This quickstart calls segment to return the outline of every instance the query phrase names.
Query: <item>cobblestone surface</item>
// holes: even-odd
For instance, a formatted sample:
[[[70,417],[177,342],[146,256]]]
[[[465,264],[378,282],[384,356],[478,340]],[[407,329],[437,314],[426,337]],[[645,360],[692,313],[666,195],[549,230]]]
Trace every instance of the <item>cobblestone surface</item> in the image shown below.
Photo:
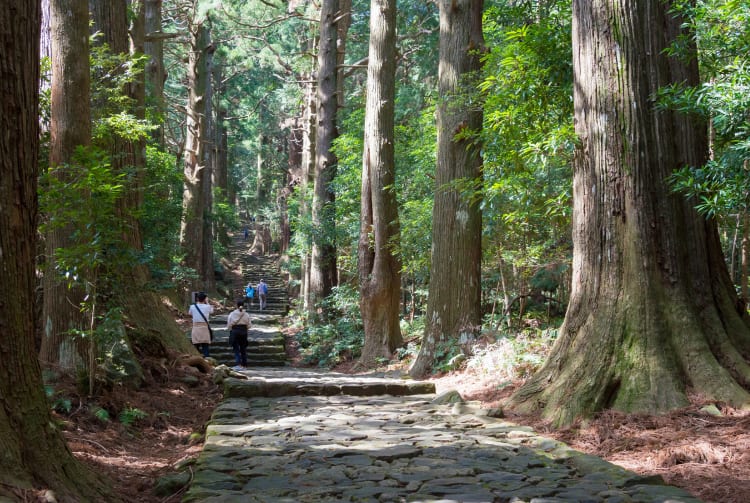
[[[683,490],[665,485],[659,477],[642,477],[603,460],[571,449],[566,445],[496,417],[498,410],[481,410],[477,405],[431,394],[356,396],[355,387],[390,381],[394,387],[400,380],[380,376],[356,379],[335,374],[255,369],[245,372],[265,392],[249,397],[230,389],[246,385],[235,379],[227,379],[224,390],[230,393],[216,409],[207,431],[204,448],[193,469],[194,477],[183,502],[464,502],[541,503],[564,502],[699,502]],[[290,391],[301,381],[319,389],[321,382],[346,382],[348,394],[338,394],[278,396],[278,386]]]

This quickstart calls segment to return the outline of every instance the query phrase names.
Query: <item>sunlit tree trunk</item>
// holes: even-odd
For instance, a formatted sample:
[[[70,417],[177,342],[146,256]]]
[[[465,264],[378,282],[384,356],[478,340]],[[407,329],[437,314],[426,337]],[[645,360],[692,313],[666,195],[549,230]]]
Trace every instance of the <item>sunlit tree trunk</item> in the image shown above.
[[[689,404],[689,393],[737,406],[750,406],[750,366],[750,332],[744,307],[737,300],[721,250],[715,221],[701,217],[693,207],[693,202],[671,192],[666,180],[676,168],[702,165],[708,157],[706,125],[696,117],[656,108],[653,98],[662,87],[675,83],[693,86],[699,84],[696,52],[682,19],[670,12],[670,5],[660,0],[573,0],[573,31],[575,123],[579,142],[574,161],[573,272],[570,303],[555,346],[544,367],[513,395],[512,403],[519,411],[537,413],[561,425],[607,408],[630,412],[660,413]],[[683,52],[678,56],[670,56],[669,48],[679,39]]]
[[[40,1],[22,0],[4,0],[0,5],[0,77],[4,94],[0,103],[0,175],[0,199],[3,203],[0,217],[0,281],[6,294],[3,299],[0,320],[0,352],[3,356],[0,372],[0,499],[4,501],[37,501],[43,490],[51,491],[59,502],[90,501],[113,501],[105,485],[82,467],[67,448],[59,429],[51,426],[49,406],[43,390],[41,370],[34,346],[34,335],[38,322],[34,314],[36,276],[35,259],[37,252],[37,195],[39,136],[38,108]]]
[[[310,272],[310,296],[313,310],[316,304],[330,294],[336,283],[336,250],[334,242],[334,193],[331,185],[335,177],[337,160],[332,150],[333,139],[337,136],[336,122],[337,102],[336,93],[337,71],[336,67],[337,55],[337,34],[335,20],[338,10],[338,0],[323,0],[321,6],[317,88],[316,138],[314,172],[314,184],[312,212],[313,239]]]
[[[369,366],[379,358],[391,359],[396,348],[402,344],[399,322],[400,280],[400,261],[395,253],[399,243],[399,222],[395,189],[394,118],[396,54],[395,41],[396,13],[396,0],[372,0],[370,8],[370,34],[367,85],[367,97],[364,128],[364,148],[362,172],[360,228],[358,251],[358,265],[360,296],[360,309],[365,331],[361,362]]]
[[[483,0],[440,0],[439,94],[441,98],[437,112],[438,150],[435,196],[433,210],[433,237],[431,270],[425,332],[419,352],[410,369],[411,376],[422,377],[433,369],[436,351],[440,345],[452,341],[456,343],[462,338],[472,339],[481,329],[481,214],[479,196],[482,172],[481,146],[478,139],[482,126],[482,108],[478,103],[476,86],[481,65],[480,55],[484,45],[482,30]]]
[[[87,0],[51,0],[52,67],[50,145],[50,167],[69,164],[69,170],[74,170],[74,153],[77,147],[91,145],[89,50],[88,42],[89,28],[89,14]],[[89,326],[80,306],[85,298],[84,288],[75,282],[69,289],[66,273],[72,277],[76,275],[76,271],[64,271],[59,268],[55,255],[58,249],[73,246],[73,223],[68,223],[62,226],[55,226],[46,234],[46,261],[44,281],[43,332],[40,357],[44,363],[56,365],[65,370],[72,370],[82,362],[87,353],[87,346],[81,338],[73,336],[71,331],[84,330]],[[58,176],[66,176],[58,171]]]

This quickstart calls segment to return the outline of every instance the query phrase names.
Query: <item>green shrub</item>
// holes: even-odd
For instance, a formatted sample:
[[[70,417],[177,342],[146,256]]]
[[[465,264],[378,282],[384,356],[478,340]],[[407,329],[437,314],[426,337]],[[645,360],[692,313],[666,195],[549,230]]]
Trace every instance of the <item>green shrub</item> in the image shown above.
[[[360,356],[364,338],[364,333],[358,303],[358,293],[352,286],[341,286],[334,289],[334,293],[324,300],[324,312],[333,313],[326,323],[311,326],[307,326],[296,335],[304,362],[322,367],[332,367],[342,362],[356,358]]]
[[[118,418],[121,423],[126,426],[131,426],[137,422],[148,417],[147,413],[137,408],[132,407],[128,407],[123,410],[119,414]]]

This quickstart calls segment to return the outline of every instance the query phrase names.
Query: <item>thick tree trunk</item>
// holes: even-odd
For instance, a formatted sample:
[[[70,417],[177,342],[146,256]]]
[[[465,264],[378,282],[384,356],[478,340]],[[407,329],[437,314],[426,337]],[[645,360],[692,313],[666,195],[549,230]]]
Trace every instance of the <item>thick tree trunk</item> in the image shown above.
[[[89,16],[87,0],[51,0],[52,61],[50,167],[68,164],[70,171],[74,169],[74,151],[80,146],[89,146],[91,138],[88,27]],[[59,270],[55,256],[58,249],[74,246],[72,224],[54,227],[46,235],[46,263],[44,281],[43,334],[40,355],[42,361],[49,364],[59,365],[61,369],[72,370],[83,362],[87,352],[87,347],[80,338],[75,338],[71,331],[86,329],[88,324],[80,307],[85,297],[84,289],[77,285],[69,288],[65,276],[66,271]],[[63,177],[66,170],[59,170],[56,176]]]
[[[706,125],[696,118],[656,108],[652,99],[662,87],[674,83],[698,84],[696,58],[669,57],[666,50],[680,35],[683,42],[694,39],[681,31],[682,20],[669,13],[669,5],[659,0],[573,0],[573,22],[576,128],[580,141],[574,163],[573,274],[570,304],[557,342],[545,366],[512,397],[512,405],[522,412],[537,412],[561,425],[606,408],[632,412],[659,413],[688,404],[689,392],[737,406],[750,406],[750,367],[750,333],[745,312],[738,312],[733,286],[727,272],[714,222],[698,215],[690,201],[671,193],[665,179],[677,168],[702,165],[707,159]]]
[[[371,0],[370,35],[368,69],[361,199],[361,220],[358,250],[358,264],[360,295],[360,306],[365,334],[361,363],[368,366],[379,358],[392,358],[395,349],[403,343],[399,324],[400,262],[394,251],[399,245],[400,231],[395,190],[394,131],[394,117],[396,54],[395,42],[396,0]]]
[[[60,502],[85,501],[113,501],[103,484],[80,466],[66,446],[58,429],[52,427],[48,404],[43,391],[41,369],[34,349],[34,335],[38,322],[35,316],[35,259],[37,252],[37,193],[39,138],[38,107],[40,7],[39,1],[21,0],[5,0],[0,5],[0,66],[0,84],[4,96],[0,104],[0,176],[0,205],[0,283],[8,294],[3,297],[0,321],[0,353],[3,357],[0,373],[0,497],[3,501],[29,501],[36,498],[37,490],[50,490]]]
[[[483,0],[440,0],[440,34],[439,93],[441,100],[437,113],[438,147],[435,197],[433,211],[433,238],[429,293],[424,337],[418,354],[410,369],[410,375],[420,378],[432,370],[437,347],[449,341],[457,342],[462,338],[472,339],[481,329],[481,213],[478,195],[481,185],[482,169],[481,146],[477,139],[482,127],[482,109],[470,96],[476,96],[477,73],[481,70],[480,53],[484,46],[482,31]]]
[[[208,76],[205,71],[206,67],[205,57],[208,46],[208,31],[204,24],[190,27],[190,43],[188,51],[188,64],[187,68],[188,90],[185,141],[185,147],[183,157],[183,168],[184,176],[182,214],[180,233],[180,247],[184,254],[184,265],[195,270],[200,275],[203,271],[204,213],[206,209],[204,197],[204,184],[211,183],[206,173],[204,149],[206,135],[205,114],[205,95]],[[197,283],[188,286],[188,290],[197,288],[202,289],[205,278],[199,277]]]
[[[338,0],[323,0],[321,8],[319,49],[318,58],[317,118],[314,176],[314,189],[312,211],[313,241],[310,274],[310,286],[311,308],[315,310],[315,305],[331,293],[336,283],[336,251],[334,243],[334,193],[331,185],[335,176],[337,160],[332,150],[333,141],[337,135],[336,123],[337,101],[336,92],[337,72],[336,68],[337,52],[337,34],[335,20],[338,9]]]

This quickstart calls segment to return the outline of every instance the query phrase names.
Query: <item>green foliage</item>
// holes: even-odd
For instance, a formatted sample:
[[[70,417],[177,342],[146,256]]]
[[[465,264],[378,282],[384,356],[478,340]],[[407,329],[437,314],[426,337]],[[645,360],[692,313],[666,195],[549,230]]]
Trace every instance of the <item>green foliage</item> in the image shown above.
[[[105,409],[100,407],[96,407],[95,409],[94,407],[93,413],[94,417],[101,422],[105,423],[110,421],[110,417],[109,412]]]
[[[688,25],[695,31],[699,52],[699,60],[703,81],[698,86],[674,85],[660,90],[658,103],[661,107],[680,111],[697,118],[701,117],[711,124],[713,158],[703,166],[686,166],[674,173],[670,180],[674,189],[695,201],[697,209],[704,214],[718,219],[736,212],[747,212],[750,179],[747,175],[750,156],[750,118],[747,113],[750,103],[750,95],[747,91],[750,84],[750,6],[745,2],[734,0],[702,0],[695,2],[679,2],[673,7],[686,17]],[[685,44],[678,42],[670,51],[675,56],[680,56]]]
[[[44,383],[44,392],[48,402],[49,402],[51,409],[59,413],[69,414],[72,409],[72,400],[68,397],[62,396],[60,392],[56,391],[54,386],[49,383]]]
[[[52,403],[52,409],[59,413],[63,413],[68,414],[72,411],[72,399],[65,397],[57,397]]]
[[[181,201],[183,179],[181,171],[176,169],[177,161],[173,155],[159,150],[151,145],[146,147],[146,167],[142,211],[140,217],[143,231],[144,251],[139,261],[148,265],[155,286],[172,287],[172,279],[179,283],[186,275],[179,270],[180,258],[177,254],[179,243],[179,231],[182,208]],[[194,270],[189,280],[195,275]]]
[[[501,383],[505,383],[529,377],[539,368],[546,358],[558,334],[556,327],[548,329],[527,329],[517,332],[499,334],[494,342],[483,346],[478,346],[473,349],[473,354],[467,362],[467,371],[483,378],[488,378]]]
[[[325,300],[324,312],[333,313],[328,323],[312,326],[308,326],[296,335],[305,363],[317,365],[323,367],[332,367],[344,361],[356,358],[361,354],[364,338],[364,333],[359,308],[357,292],[351,287],[341,286],[334,289],[333,294]]]
[[[123,192],[123,174],[112,173],[107,154],[94,147],[77,147],[71,163],[52,167],[41,177],[40,208],[46,217],[40,229],[44,232],[65,228],[69,229],[71,246],[54,250],[57,270],[49,272],[57,275],[70,285],[79,284],[87,290],[95,289],[98,282],[113,284],[116,276],[131,264],[132,258],[121,245],[121,219],[117,216],[116,202]],[[106,268],[111,275],[99,278],[99,274]]]
[[[570,260],[572,249],[570,237],[572,158],[575,143],[572,94],[571,15],[569,1],[545,2],[545,9],[533,2],[493,4],[485,13],[485,37],[490,50],[484,60],[485,78],[479,88],[486,94],[483,132],[485,189],[482,205],[483,221],[483,277],[492,279],[483,283],[483,299],[493,299],[497,295],[494,290],[500,282],[499,270],[504,274],[503,290],[511,297],[527,292],[528,282],[535,272],[548,263],[564,263]]]
[[[453,369],[449,363],[452,358],[462,353],[461,347],[459,345],[457,340],[453,339],[448,339],[450,340],[442,341],[436,344],[433,361],[433,369],[437,372],[445,372]]]
[[[131,407],[127,407],[121,411],[118,416],[118,420],[124,425],[129,427],[144,419],[148,417],[147,413],[137,408]]]

